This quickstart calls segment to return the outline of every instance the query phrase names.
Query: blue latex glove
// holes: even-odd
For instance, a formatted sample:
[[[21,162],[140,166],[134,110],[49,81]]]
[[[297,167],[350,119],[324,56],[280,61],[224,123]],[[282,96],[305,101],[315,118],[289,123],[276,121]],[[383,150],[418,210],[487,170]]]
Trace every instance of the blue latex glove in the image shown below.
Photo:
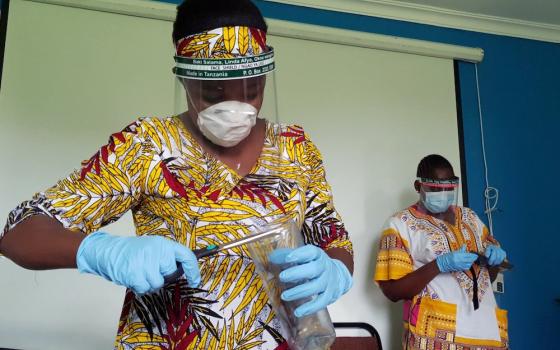
[[[485,255],[488,259],[488,263],[490,266],[494,266],[499,265],[505,260],[506,256],[506,252],[501,248],[497,246],[493,245],[488,245],[485,251]]]
[[[168,276],[177,270],[177,262],[182,264],[188,284],[192,287],[198,286],[201,279],[196,256],[189,249],[169,239],[159,236],[124,237],[114,236],[101,232],[97,232],[87,236],[81,243],[78,250],[76,259],[78,270],[82,272],[95,274],[115,283],[131,289],[137,294],[153,293],[164,286],[164,276]]]
[[[298,307],[295,311],[295,317],[301,317],[312,314],[327,307],[338,299],[350,289],[352,285],[352,276],[344,264],[340,261],[336,259],[331,259],[321,248],[311,245],[307,245],[288,251],[284,256],[284,263],[291,263],[297,265],[288,268],[281,272],[279,276],[281,282],[288,283],[301,283],[283,292],[281,296],[282,300],[287,301],[292,301],[317,295],[314,299]]]
[[[464,245],[457,251],[455,251],[441,255],[436,258],[436,262],[438,267],[441,272],[464,271],[469,269],[473,263],[477,260],[478,256],[476,254],[470,253],[466,251],[466,245]]]

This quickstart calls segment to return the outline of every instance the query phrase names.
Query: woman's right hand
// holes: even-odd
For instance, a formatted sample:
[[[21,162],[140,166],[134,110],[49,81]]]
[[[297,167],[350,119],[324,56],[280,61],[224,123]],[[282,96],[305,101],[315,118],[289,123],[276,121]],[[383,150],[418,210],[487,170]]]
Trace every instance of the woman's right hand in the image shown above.
[[[181,264],[190,287],[197,287],[200,283],[201,278],[197,259],[191,250],[171,240],[161,236],[119,237],[100,232],[95,232],[85,237],[79,246],[76,258],[77,267],[80,272],[90,273],[101,276],[117,284],[131,289],[138,295],[155,292],[164,286],[164,277],[173,274],[177,269],[177,263]]]
[[[475,254],[466,251],[466,245],[464,245],[457,251],[455,251],[441,255],[436,258],[436,262],[439,269],[442,272],[464,271],[470,269],[471,265],[477,260],[478,256]]]

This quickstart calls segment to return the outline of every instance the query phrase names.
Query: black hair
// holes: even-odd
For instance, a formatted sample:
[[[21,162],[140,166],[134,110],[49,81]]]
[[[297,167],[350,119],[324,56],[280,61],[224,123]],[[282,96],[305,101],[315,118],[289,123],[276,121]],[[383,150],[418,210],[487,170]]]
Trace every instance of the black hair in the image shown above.
[[[453,167],[447,159],[440,155],[435,154],[431,154],[423,158],[418,165],[417,170],[417,177],[428,178],[432,178],[436,177],[434,173],[435,169],[449,169],[453,172]]]
[[[259,9],[249,0],[184,0],[177,8],[177,15],[174,23],[172,36],[174,43],[184,37],[220,27],[233,26],[244,26],[259,29],[265,32],[267,31],[267,25]]]

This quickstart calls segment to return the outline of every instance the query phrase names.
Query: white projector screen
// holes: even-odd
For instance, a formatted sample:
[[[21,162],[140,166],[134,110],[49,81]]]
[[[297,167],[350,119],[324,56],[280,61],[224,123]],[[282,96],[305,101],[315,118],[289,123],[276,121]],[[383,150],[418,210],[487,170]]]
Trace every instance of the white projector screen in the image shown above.
[[[277,52],[277,89],[281,122],[302,124],[322,151],[337,207],[354,242],[355,254],[355,288],[329,310],[334,321],[368,322],[378,329],[386,349],[398,349],[402,325],[400,305],[389,303],[372,281],[378,239],[383,221],[392,213],[412,203],[417,197],[412,187],[417,163],[422,156],[435,152],[448,157],[459,175],[459,149],[454,86],[453,63],[449,60],[273,36],[269,40]],[[0,146],[2,150],[2,171],[0,175],[0,216],[3,224],[9,211],[21,201],[52,184],[75,168],[107,140],[108,135],[140,116],[169,115],[181,102],[172,74],[171,22],[14,0],[11,3],[3,82],[0,94]],[[0,346],[24,349],[108,349],[112,347],[123,297],[123,289],[94,276],[81,275],[71,270],[36,272],[21,269],[7,259],[0,259]],[[109,232],[133,235],[132,222],[128,216],[109,228]]]

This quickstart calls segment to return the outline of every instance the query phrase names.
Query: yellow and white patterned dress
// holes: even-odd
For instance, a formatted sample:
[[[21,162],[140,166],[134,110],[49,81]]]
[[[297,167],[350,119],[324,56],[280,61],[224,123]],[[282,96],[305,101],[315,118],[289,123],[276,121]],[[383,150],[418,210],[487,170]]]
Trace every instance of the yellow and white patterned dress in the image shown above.
[[[352,246],[343,224],[334,208],[320,153],[300,127],[268,123],[263,150],[255,166],[247,176],[243,177],[203,150],[184,126],[178,116],[164,119],[140,119],[110,137],[108,144],[104,146],[78,170],[51,188],[35,195],[33,199],[23,203],[11,212],[4,232],[33,215],[42,214],[55,218],[68,229],[91,233],[120,218],[128,210],[132,211],[137,235],[161,235],[194,249],[229,241],[250,234],[250,226],[261,225],[287,215],[302,224],[305,242],[327,249],[337,247],[352,252]],[[272,311],[254,265],[244,248],[237,248],[200,260],[202,283],[198,289],[188,288],[184,279],[154,294],[139,297],[127,290],[116,339],[115,349],[288,349],[279,331],[279,323]]]
[[[439,274],[411,301],[405,301],[403,307],[404,328],[403,349],[414,350],[504,350],[508,348],[507,322],[507,311],[498,308],[493,293],[488,269],[473,263],[473,270]],[[498,245],[497,241],[490,235],[488,229],[471,209],[463,207],[455,207],[456,224],[452,225],[419,211],[418,206],[414,205],[390,217],[383,229],[375,273],[375,281],[397,280],[433,261],[437,256],[459,249],[463,244],[467,244],[467,250],[473,252],[483,252],[489,244]],[[478,298],[478,308],[474,309],[473,298],[476,294]]]

